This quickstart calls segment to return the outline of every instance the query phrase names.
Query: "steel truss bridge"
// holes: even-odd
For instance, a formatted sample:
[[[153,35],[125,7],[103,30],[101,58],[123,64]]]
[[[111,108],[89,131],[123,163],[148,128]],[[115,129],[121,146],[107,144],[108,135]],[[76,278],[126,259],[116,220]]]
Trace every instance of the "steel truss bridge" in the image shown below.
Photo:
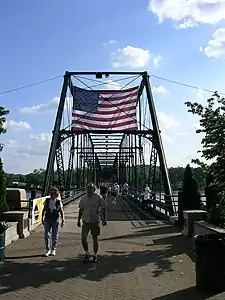
[[[150,77],[147,72],[66,72],[64,78],[53,130],[52,137],[46,169],[43,192],[43,196],[48,194],[50,186],[58,186],[63,197],[68,197],[67,193],[85,187],[87,183],[91,181],[97,184],[101,181],[117,182],[120,184],[128,183],[130,187],[130,197],[138,199],[145,183],[150,187],[153,196],[152,203],[152,208],[170,215],[174,215],[176,211],[173,199],[164,150],[150,83]],[[75,106],[75,101],[72,89],[73,85],[86,89],[93,90],[98,90],[99,87],[111,90],[127,88],[135,84],[139,86],[136,109],[137,119],[137,130],[104,130],[104,128],[97,130],[84,130],[75,131],[72,127],[72,112]]]

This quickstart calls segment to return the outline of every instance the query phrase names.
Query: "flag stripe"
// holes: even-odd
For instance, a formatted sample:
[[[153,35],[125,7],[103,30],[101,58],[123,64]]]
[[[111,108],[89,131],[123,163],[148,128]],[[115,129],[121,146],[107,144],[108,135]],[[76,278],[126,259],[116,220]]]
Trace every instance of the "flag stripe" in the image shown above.
[[[90,121],[87,122],[83,121],[79,121],[79,125],[86,127],[93,127],[97,129],[103,129],[101,130],[108,129],[114,129],[119,126],[124,126],[133,124],[133,120],[128,120],[120,122],[115,121],[108,124],[102,123],[104,122]]]
[[[131,114],[132,115],[136,115],[136,106],[135,108],[131,110],[128,112],[121,112],[116,111],[116,113],[112,114],[111,115],[111,111],[109,114],[92,114],[88,113],[88,114],[82,111],[77,111],[77,113],[73,113],[73,119],[78,118],[83,118],[85,116],[86,119],[90,119],[105,118],[103,119],[112,118],[118,118],[123,115],[125,115],[127,116]]]
[[[124,128],[123,124],[122,126],[119,126],[115,128],[105,129],[106,128],[101,128],[101,130],[119,130],[123,131],[130,130],[137,130],[137,126],[132,124],[125,126]],[[87,125],[89,126],[77,125],[77,124],[73,126],[73,130],[80,131],[96,130],[96,131],[100,129],[98,127],[97,130],[95,126],[92,126],[94,127]]]
[[[138,89],[137,85],[136,87],[133,87],[128,89],[112,90],[99,90],[97,91],[101,94],[107,95],[108,94],[112,94],[112,95],[116,94],[131,93],[134,91],[138,90]]]
[[[137,125],[136,106],[138,94],[138,86],[133,88],[124,90],[108,91],[94,91],[90,92],[86,90],[79,90],[79,101],[82,101],[82,103],[93,103],[89,107],[93,107],[93,111],[84,111],[88,110],[89,104],[85,107],[81,107],[79,110],[74,110],[72,114],[72,130],[76,130],[80,131],[85,130],[99,130],[97,129],[106,130],[137,130]],[[74,95],[75,100],[76,102],[76,98]]]
[[[78,120],[80,121],[89,120],[94,120],[98,122],[110,122],[115,121],[115,118],[118,118],[114,115],[113,115],[110,117],[108,117],[108,115],[104,117],[96,117],[93,119],[93,116],[89,115],[88,115],[84,117],[80,114],[76,114],[76,116],[74,117],[72,122],[75,124]],[[135,112],[127,114],[122,113],[118,116],[120,120],[128,119],[129,121],[132,118],[136,119],[136,110]]]
[[[107,102],[109,101],[104,101],[103,103],[99,104],[99,109],[103,108],[107,108],[114,107],[114,108],[120,106],[121,104],[125,105],[130,104],[134,105],[134,100],[132,99],[128,100],[123,100],[115,101],[111,103]]]
[[[88,113],[83,111],[79,111],[73,112],[73,118],[77,116],[77,115],[88,116],[92,116],[92,118],[97,118],[98,116],[103,117],[110,117],[115,115],[116,118],[120,116],[121,113],[127,114],[132,113],[135,111],[136,113],[136,105],[132,106],[127,109],[123,109],[117,108],[113,110],[104,110],[100,111],[96,114],[88,112]]]
[[[114,101],[123,100],[127,98],[128,96],[129,98],[134,97],[136,101],[137,97],[137,91],[130,93],[124,92],[126,93],[121,93],[118,95],[111,94],[103,95],[105,94],[100,94],[100,101],[107,101],[109,98],[109,101]]]

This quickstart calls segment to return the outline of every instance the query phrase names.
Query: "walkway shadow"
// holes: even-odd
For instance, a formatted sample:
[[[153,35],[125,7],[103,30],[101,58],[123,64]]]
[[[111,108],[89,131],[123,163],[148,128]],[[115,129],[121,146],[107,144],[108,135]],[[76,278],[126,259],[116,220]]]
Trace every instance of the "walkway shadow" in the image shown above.
[[[131,203],[127,203],[121,196],[114,204],[112,196],[107,199],[107,212],[108,216],[107,217],[108,221],[142,221],[146,219],[146,215],[136,207],[132,207]],[[149,215],[147,219],[151,220],[155,219],[155,218]]]
[[[7,257],[6,255],[5,259],[5,263],[7,263],[7,260],[21,259],[32,258],[38,258],[43,257],[43,253],[42,255],[40,254],[36,254],[32,255],[16,256],[11,256]]]
[[[174,293],[159,297],[152,299],[153,300],[188,300],[192,299],[201,300],[210,299],[208,298],[212,296],[215,294],[204,292],[197,290],[195,286],[182,290],[178,291]]]
[[[118,252],[114,253],[109,251],[106,255],[100,256],[100,264],[91,264],[83,265],[82,262],[83,256],[80,256],[73,259],[63,260],[58,261],[53,258],[44,258],[40,261],[35,263],[35,258],[32,262],[14,261],[8,261],[0,266],[0,280],[1,284],[0,291],[0,295],[8,292],[22,289],[26,287],[33,287],[38,288],[46,284],[53,282],[59,283],[67,279],[78,277],[91,281],[100,281],[112,274],[121,273],[129,273],[134,271],[138,267],[147,266],[149,263],[153,265],[152,270],[152,274],[156,277],[165,272],[169,272],[173,270],[172,263],[169,259],[166,250],[162,251],[157,250],[152,252],[146,251],[143,252],[139,251],[135,251],[130,253]]]
[[[167,225],[166,223],[163,225],[159,225],[154,223],[157,221],[150,221],[153,223],[147,223],[152,227],[143,230],[139,230],[134,233],[126,235],[116,236],[103,239],[100,240],[118,240],[128,238],[139,238],[149,236],[153,236],[169,234],[179,234],[180,232],[179,228],[176,227],[172,225]],[[153,228],[156,227],[157,225],[157,228]]]
[[[76,278],[81,278],[88,281],[94,281],[98,282],[106,278],[111,274],[124,273],[128,273],[133,272],[136,268],[151,265],[152,274],[149,274],[149,277],[153,276],[157,277],[166,272],[169,277],[169,272],[173,271],[173,262],[170,260],[171,256],[171,248],[167,248],[163,250],[147,251],[136,251],[129,253],[122,251],[107,251],[105,255],[101,256],[99,264],[94,264],[90,263],[85,266],[82,262],[83,256],[79,256],[73,259],[63,260],[58,261],[53,258],[45,258],[41,261],[35,263],[35,258],[32,262],[14,261],[9,261],[1,265],[0,270],[0,280],[1,284],[0,289],[0,296],[11,291],[17,291],[29,287],[39,288],[44,285],[52,283],[61,283],[67,279]],[[156,298],[154,300],[181,300],[197,299],[201,300],[208,299],[206,295],[201,293],[193,287],[172,294]]]
[[[175,235],[163,238],[155,239],[153,241],[155,245],[168,245],[170,248],[171,253],[176,256],[182,254],[182,253],[186,253],[194,263],[195,261],[195,254],[193,241],[192,239],[185,236],[184,236],[180,233],[179,235]]]

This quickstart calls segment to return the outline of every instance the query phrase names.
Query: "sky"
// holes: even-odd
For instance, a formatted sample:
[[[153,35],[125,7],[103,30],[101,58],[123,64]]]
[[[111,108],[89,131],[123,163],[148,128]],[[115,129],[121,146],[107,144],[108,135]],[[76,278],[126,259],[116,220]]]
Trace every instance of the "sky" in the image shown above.
[[[71,0],[4,1],[0,5],[0,104],[10,111],[6,125],[7,133],[0,138],[5,145],[2,155],[5,172],[24,173],[32,172],[36,168],[45,168],[58,101],[65,71],[148,71],[150,78],[168,166],[185,166],[193,158],[198,157],[197,150],[201,149],[201,138],[194,132],[198,126],[198,119],[187,112],[184,101],[195,101],[203,103],[213,94],[202,89],[225,93],[224,80],[225,60],[225,0],[117,0],[111,1]],[[55,77],[55,79],[38,85],[8,93],[4,92]],[[164,80],[162,78],[187,84],[198,88],[187,87]]]

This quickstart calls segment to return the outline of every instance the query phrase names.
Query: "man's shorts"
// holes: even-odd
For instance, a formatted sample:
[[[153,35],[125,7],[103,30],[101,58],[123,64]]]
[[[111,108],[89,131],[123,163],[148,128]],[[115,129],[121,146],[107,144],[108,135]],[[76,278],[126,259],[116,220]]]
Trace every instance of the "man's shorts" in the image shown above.
[[[111,193],[112,198],[113,197],[117,197],[118,195],[118,193],[114,191],[112,192]]]
[[[87,237],[88,234],[91,230],[91,235],[95,237],[100,235],[100,224],[98,223],[91,223],[83,222],[82,229],[82,237]]]
[[[102,196],[105,201],[107,197],[107,194],[101,194],[101,196]]]

